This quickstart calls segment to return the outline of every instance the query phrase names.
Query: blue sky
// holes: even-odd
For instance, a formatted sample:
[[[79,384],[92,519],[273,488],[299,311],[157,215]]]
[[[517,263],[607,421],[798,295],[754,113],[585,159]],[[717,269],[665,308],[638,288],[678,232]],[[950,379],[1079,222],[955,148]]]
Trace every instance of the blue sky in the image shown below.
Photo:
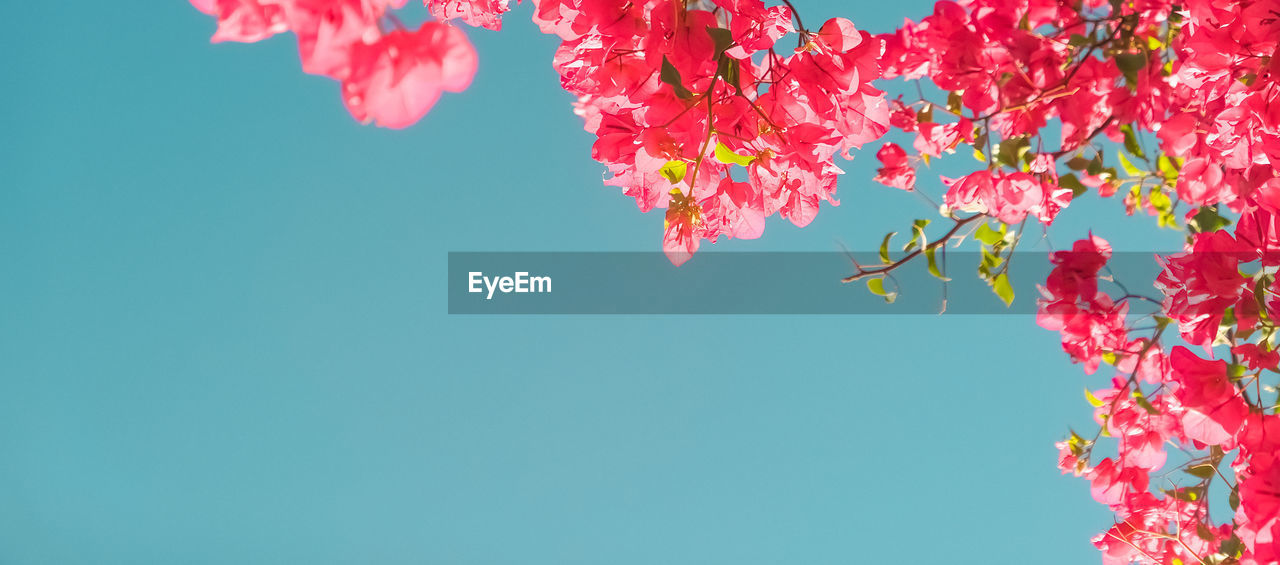
[[[1111,522],[1081,481],[1057,475],[1052,442],[1089,421],[1082,387],[1098,387],[1109,375],[1084,376],[1030,316],[466,317],[446,315],[446,254],[450,251],[657,250],[662,222],[607,186],[550,63],[556,43],[528,23],[529,5],[518,7],[501,33],[472,31],[482,64],[471,90],[444,98],[420,125],[400,132],[358,126],[341,107],[335,82],[301,74],[291,36],[253,45],[208,45],[214,23],[184,2],[155,3],[142,10],[91,2],[70,13],[57,3],[22,2],[10,7],[11,29],[0,38],[6,61],[0,168],[0,563],[612,564],[938,563],[1091,563],[1099,559],[1087,540]],[[876,160],[868,151],[845,167],[839,208],[827,208],[803,231],[773,217],[761,241],[717,243],[717,250],[826,251],[877,246],[882,235],[930,213],[919,201],[870,182]],[[1121,249],[1150,250],[1177,245],[1177,238],[1096,199],[1073,204],[1052,233],[1060,246],[1093,228]],[[926,13],[931,3],[853,4],[805,1],[800,7],[807,22],[843,14],[873,32]]]

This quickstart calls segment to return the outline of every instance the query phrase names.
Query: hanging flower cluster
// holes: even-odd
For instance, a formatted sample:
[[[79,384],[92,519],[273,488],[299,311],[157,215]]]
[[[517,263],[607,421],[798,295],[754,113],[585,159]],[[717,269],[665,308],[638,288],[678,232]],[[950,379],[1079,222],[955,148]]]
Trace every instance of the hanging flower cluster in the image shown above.
[[[1076,196],[1122,194],[1126,211],[1155,214],[1159,226],[1188,230],[1185,251],[1158,258],[1162,271],[1150,284],[1158,296],[1131,293],[1105,273],[1113,251],[1103,238],[1093,235],[1049,256],[1054,268],[1039,291],[1038,324],[1061,334],[1063,350],[1091,374],[1108,365],[1116,371],[1108,386],[1086,392],[1099,427],[1092,439],[1073,433],[1059,445],[1061,470],[1088,479],[1094,499],[1115,511],[1116,524],[1094,540],[1106,564],[1280,563],[1280,417],[1277,413],[1276,317],[1280,315],[1280,289],[1274,280],[1280,263],[1280,88],[1277,83],[1280,1],[1047,1],[970,0],[938,3],[933,14],[885,36],[884,76],[931,83],[915,101],[891,101],[891,125],[915,138],[913,155],[890,143],[881,148],[878,182],[900,189],[916,186],[917,167],[967,146],[980,166],[958,180],[944,177],[943,214],[955,227],[923,252],[938,277],[934,253],[945,253],[947,242],[972,234],[983,250],[978,272],[1009,302],[1008,263],[1029,217],[1047,226]],[[871,278],[873,291],[888,296],[883,279],[897,266],[922,254],[909,250],[902,260],[860,269],[852,278]],[[1209,498],[1214,481],[1223,482],[1233,516],[1210,516]],[[1159,310],[1152,316],[1132,316],[1130,305],[1141,300]],[[1095,445],[1114,443],[1115,456],[1094,455]],[[1178,453],[1174,475],[1167,471],[1171,449]]]
[[[665,207],[664,250],[677,266],[690,258],[704,239],[760,237],[766,218],[776,213],[802,227],[812,221],[823,201],[833,204],[839,170],[833,158],[878,138],[888,129],[888,109],[881,92],[869,84],[880,76],[881,42],[844,19],[832,19],[813,31],[804,28],[789,6],[767,6],[760,0],[718,0],[700,5],[682,0],[619,2],[592,0],[535,0],[533,20],[544,32],[558,36],[562,43],[553,60],[564,88],[578,97],[574,110],[598,139],[591,152],[612,174],[606,182],[634,198],[642,211]],[[426,22],[417,32],[404,31],[387,11],[401,7],[403,0],[192,0],[198,8],[220,19],[214,40],[256,41],[289,29],[298,36],[304,71],[341,80],[345,104],[357,119],[388,127],[406,127],[422,117],[443,92],[465,90],[475,70],[476,54],[459,29],[443,22],[453,20],[497,30],[510,6],[507,1],[427,0],[426,7],[439,22]],[[796,35],[798,47],[777,51],[776,43],[786,35]]]
[[[477,54],[461,30],[438,22],[426,22],[415,31],[405,29],[389,11],[403,7],[407,0],[190,0],[196,8],[219,19],[213,41],[255,42],[291,30],[297,38],[303,72],[326,76],[341,82],[342,101],[357,120],[391,128],[403,128],[415,123],[427,113],[445,91],[461,92],[469,86],[477,68]]]
[[[1040,288],[1037,322],[1060,335],[1064,352],[1090,374],[1114,368],[1115,378],[1086,394],[1099,428],[1091,438],[1073,433],[1059,445],[1061,470],[1088,480],[1093,497],[1115,511],[1116,523],[1094,540],[1106,564],[1280,563],[1280,424],[1275,320],[1280,312],[1280,34],[1280,0],[943,0],[918,22],[909,20],[892,33],[874,36],[839,17],[808,29],[790,0],[772,6],[760,0],[532,0],[533,22],[561,42],[552,62],[588,131],[597,137],[590,152],[610,173],[605,182],[634,199],[641,210],[664,209],[663,249],[677,266],[690,259],[705,239],[758,237],[774,213],[802,227],[812,221],[823,203],[836,204],[836,159],[893,132],[909,142],[880,144],[876,182],[930,199],[928,188],[942,187],[936,207],[948,231],[927,234],[932,218],[917,219],[896,261],[885,236],[878,265],[858,265],[846,281],[865,279],[871,292],[893,300],[892,271],[919,258],[944,282],[946,249],[969,240],[982,252],[977,272],[1006,304],[1015,300],[1008,269],[1026,226],[1051,224],[1077,197],[1118,197],[1126,212],[1154,215],[1158,227],[1187,230],[1185,250],[1158,258],[1161,272],[1150,284],[1157,296],[1131,292],[1106,273],[1114,255],[1108,242],[1095,234],[1049,256],[1054,268]],[[341,80],[344,103],[358,120],[400,128],[419,120],[445,91],[463,91],[476,70],[476,54],[454,22],[498,31],[509,0],[425,0],[433,20],[410,32],[390,13],[405,0],[191,0],[197,8],[219,19],[214,41],[257,41],[288,30],[297,36],[304,71]],[[932,160],[958,158],[971,166],[958,177],[925,178]],[[886,78],[912,82],[917,96],[887,99],[873,82]],[[1221,480],[1233,515],[1210,516],[1210,487]],[[1158,309],[1154,316],[1133,315],[1136,301]],[[1114,457],[1093,453],[1101,443],[1114,443]]]

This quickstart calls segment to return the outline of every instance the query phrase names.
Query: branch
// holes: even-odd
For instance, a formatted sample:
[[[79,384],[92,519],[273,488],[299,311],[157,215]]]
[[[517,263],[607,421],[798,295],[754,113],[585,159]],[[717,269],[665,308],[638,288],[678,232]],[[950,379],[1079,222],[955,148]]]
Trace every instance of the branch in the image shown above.
[[[983,214],[978,214],[967,218],[957,220],[954,226],[941,238],[935,241],[931,242],[896,261],[887,265],[870,269],[865,269],[860,265],[853,263],[858,270],[855,274],[844,277],[841,282],[846,283],[853,282],[871,276],[884,275],[909,262],[925,252],[946,244],[965,225],[975,220],[987,217]]]

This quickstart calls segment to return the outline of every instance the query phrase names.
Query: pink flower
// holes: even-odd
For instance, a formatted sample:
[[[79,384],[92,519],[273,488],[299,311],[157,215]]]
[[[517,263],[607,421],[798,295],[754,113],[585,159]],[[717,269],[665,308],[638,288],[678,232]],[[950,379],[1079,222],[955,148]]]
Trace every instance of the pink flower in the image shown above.
[[[910,191],[914,189],[916,177],[915,170],[908,162],[907,156],[904,150],[894,143],[885,143],[877,153],[877,158],[885,165],[879,169],[875,181],[888,186]]]
[[[1228,442],[1240,428],[1249,409],[1227,377],[1225,360],[1202,360],[1185,347],[1179,346],[1171,350],[1170,365],[1173,370],[1178,387],[1175,393],[1181,404],[1190,411],[1183,418],[1184,432],[1188,438],[1207,445],[1216,445]]]
[[[1125,326],[1126,304],[1115,304],[1107,294],[1098,290],[1098,274],[1111,256],[1111,247],[1107,241],[1091,234],[1089,238],[1075,242],[1072,251],[1056,251],[1049,257],[1055,266],[1040,289],[1042,297],[1038,302],[1037,323],[1047,329],[1060,332],[1064,351],[1076,362],[1083,363],[1088,374],[1095,372],[1105,353],[1110,353],[1142,350],[1141,344],[1127,345],[1128,332]],[[1159,352],[1151,349],[1143,359],[1144,374],[1150,371],[1150,367]]]
[[[1247,293],[1248,299],[1252,300],[1252,289],[1247,287],[1248,279],[1239,273],[1240,258],[1247,258],[1238,242],[1224,231],[1195,234],[1190,250],[1184,253],[1158,258],[1164,267],[1154,284],[1165,294],[1164,309],[1171,318],[1178,321],[1182,337],[1196,346],[1210,343],[1217,334],[1219,323],[1226,309],[1238,301]]]
[[[1251,551],[1258,562],[1275,562],[1280,559],[1280,416],[1249,413],[1245,427],[1238,436],[1241,451],[1237,468],[1240,503],[1235,513],[1236,533]]]
[[[1232,348],[1232,352],[1239,356],[1242,362],[1251,369],[1256,370],[1275,370],[1280,363],[1280,352],[1269,348],[1263,348],[1257,344],[1249,343],[1243,343]]]
[[[1043,222],[1050,223],[1058,211],[1069,202],[1069,192],[1052,185],[1047,185],[1030,174],[1019,172],[994,174],[986,170],[980,170],[960,179],[942,178],[943,183],[949,187],[944,201],[948,207],[969,212],[988,214],[1007,224],[1018,224],[1029,214],[1034,215]]]
[[[753,53],[759,50],[772,48],[778,39],[793,31],[791,10],[785,6],[777,6],[766,8],[761,0],[717,0],[717,4],[725,8],[735,15],[730,24],[730,30],[736,45],[725,51],[729,56],[740,59],[749,57]]]
[[[288,30],[282,1],[275,0],[191,0],[192,5],[202,12],[218,17],[218,28],[212,37],[211,42],[233,41],[240,42],[255,42]]]
[[[1180,198],[1189,203],[1197,206],[1229,199],[1231,195],[1230,191],[1224,195],[1221,191],[1225,187],[1222,183],[1224,177],[1223,172],[1219,165],[1210,162],[1204,158],[1198,158],[1187,161],[1181,169],[1176,189]]]
[[[916,126],[918,133],[913,145],[917,152],[934,157],[939,157],[944,153],[952,153],[957,144],[963,141],[968,142],[973,142],[973,126],[968,120],[962,119],[956,123],[940,124],[932,122],[921,123]]]
[[[1122,505],[1127,499],[1147,492],[1149,480],[1148,473],[1144,470],[1132,467],[1123,468],[1110,458],[1105,458],[1094,468],[1089,475],[1092,496],[1100,503],[1112,506]]]
[[[501,30],[501,15],[510,10],[509,0],[423,0],[431,15],[439,20],[445,21],[457,18],[472,26],[481,27],[493,30]]]
[[[918,121],[917,114],[912,108],[905,105],[899,100],[890,101],[890,124],[894,127],[908,132],[917,130]]]
[[[342,81],[350,75],[352,64],[351,57],[357,45],[375,39],[381,35],[376,19],[382,16],[384,5],[367,0],[293,0],[287,12],[290,29],[298,36],[298,46],[304,72],[331,77]]]
[[[477,60],[475,50],[458,28],[434,22],[426,22],[415,32],[395,30],[373,44],[356,46],[352,54],[352,74],[343,84],[343,100],[354,117],[361,122],[372,122],[387,128],[405,128],[422,118],[438,99],[443,91],[459,92],[468,87],[476,70]]]
[[[663,241],[663,250],[670,261],[677,267],[687,262],[698,249],[704,230],[700,206],[691,198],[684,195],[677,190],[672,193],[665,216],[665,225]]]

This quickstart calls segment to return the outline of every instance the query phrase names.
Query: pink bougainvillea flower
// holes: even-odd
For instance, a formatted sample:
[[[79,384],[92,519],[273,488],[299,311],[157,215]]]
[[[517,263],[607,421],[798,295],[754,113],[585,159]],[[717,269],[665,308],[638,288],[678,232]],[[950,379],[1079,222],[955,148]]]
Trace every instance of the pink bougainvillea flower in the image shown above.
[[[1194,413],[1183,417],[1184,432],[1189,438],[1206,445],[1218,445],[1228,442],[1243,423],[1249,409],[1227,377],[1227,365],[1225,361],[1201,359],[1185,347],[1179,346],[1172,349],[1170,363],[1179,386],[1175,394],[1183,406]]]
[[[377,21],[387,6],[382,3],[369,0],[293,0],[286,13],[290,28],[298,38],[299,52],[304,72],[344,80],[351,73],[351,57],[358,44],[376,41],[381,34]]]
[[[690,197],[686,197],[677,190],[672,193],[665,215],[665,224],[663,242],[664,253],[674,265],[679,266],[688,261],[697,250],[705,231],[701,207]]]
[[[1238,241],[1224,231],[1195,234],[1189,251],[1160,258],[1164,269],[1157,278],[1155,284],[1165,295],[1163,306],[1169,317],[1177,321],[1183,338],[1194,345],[1204,345],[1212,342],[1218,332],[1218,327],[1226,309],[1240,300],[1244,292],[1252,299],[1252,290],[1245,287],[1247,278],[1239,273],[1240,259],[1246,258]]]
[[[915,170],[909,163],[905,151],[897,145],[892,143],[886,143],[875,154],[884,166],[879,168],[875,181],[888,186],[910,191],[914,189],[916,178]]]
[[[1245,343],[1232,348],[1232,352],[1240,357],[1240,360],[1251,369],[1258,370],[1275,370],[1280,363],[1280,351],[1275,350],[1263,347],[1257,344],[1249,343]]]
[[[980,170],[960,179],[942,177],[942,181],[948,188],[944,203],[950,208],[970,212],[988,214],[1007,224],[1017,224],[1031,214],[1047,224],[1051,222],[1059,210],[1070,202],[1070,191],[1043,182],[1031,174],[1020,172],[994,174],[986,170]]]
[[[1110,458],[1104,458],[1089,474],[1089,479],[1091,483],[1091,493],[1098,502],[1111,506],[1118,506],[1122,504],[1129,498],[1146,492],[1149,480],[1148,473],[1144,470],[1134,467],[1122,467]]]
[[[759,50],[772,48],[779,38],[794,31],[791,21],[792,15],[791,9],[783,5],[766,8],[761,0],[717,0],[717,4],[736,15],[730,23],[730,29],[735,45],[726,50],[725,54],[738,59],[742,59]]]
[[[191,4],[200,11],[218,17],[218,27],[211,39],[212,42],[234,41],[239,42],[256,42],[288,30],[283,3],[277,0],[191,0]]]
[[[477,66],[476,52],[462,32],[454,27],[435,22],[426,22],[416,31],[395,30],[371,44],[358,44],[352,52],[352,73],[343,83],[343,99],[353,116],[361,122],[372,122],[387,128],[404,128],[421,119],[436,102],[443,91],[460,92],[469,86]]]
[[[459,19],[469,25],[494,30],[501,30],[501,15],[510,10],[510,0],[424,0],[425,5],[433,16],[439,20],[446,21],[453,19]]]

